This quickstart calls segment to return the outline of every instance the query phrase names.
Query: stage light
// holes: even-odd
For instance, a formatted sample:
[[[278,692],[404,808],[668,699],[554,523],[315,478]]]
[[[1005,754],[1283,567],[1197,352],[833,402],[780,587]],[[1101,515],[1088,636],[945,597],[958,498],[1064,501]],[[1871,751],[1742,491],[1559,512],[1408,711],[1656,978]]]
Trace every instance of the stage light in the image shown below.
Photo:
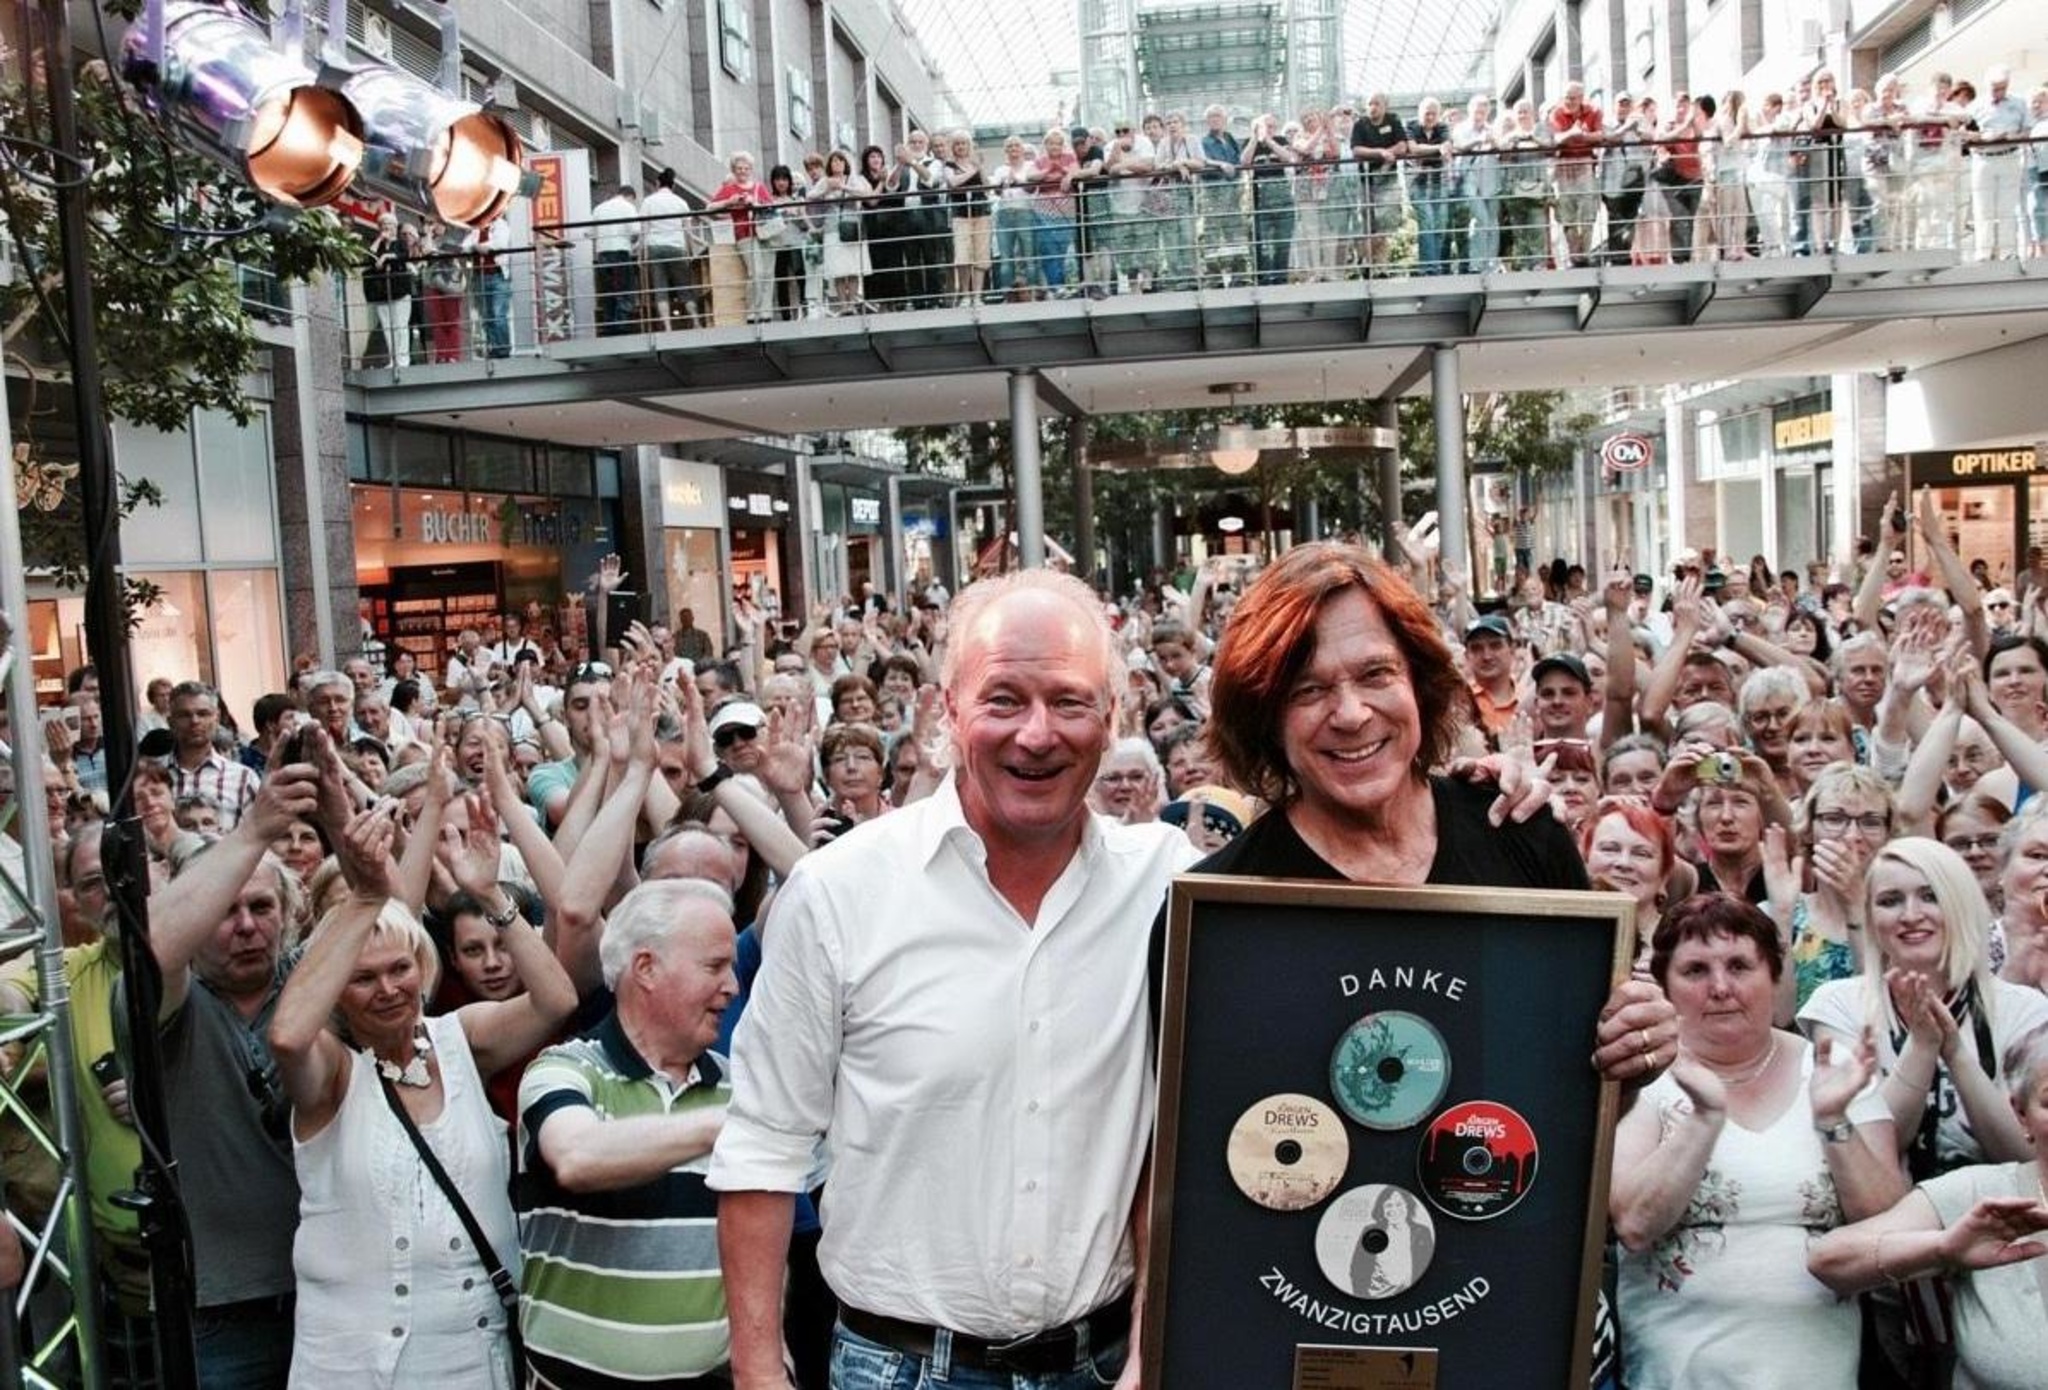
[[[363,122],[345,96],[320,84],[317,75],[294,53],[278,49],[260,23],[232,6],[196,0],[152,0],[148,10],[126,35],[123,68],[129,80],[152,94],[187,142],[239,175],[269,200],[300,209],[328,204],[345,192],[364,157]]]
[[[431,215],[450,225],[481,228],[495,220],[524,188],[521,141],[506,120],[406,73],[380,65],[350,75],[342,86],[342,96],[362,114],[366,148],[357,181],[365,190]]]

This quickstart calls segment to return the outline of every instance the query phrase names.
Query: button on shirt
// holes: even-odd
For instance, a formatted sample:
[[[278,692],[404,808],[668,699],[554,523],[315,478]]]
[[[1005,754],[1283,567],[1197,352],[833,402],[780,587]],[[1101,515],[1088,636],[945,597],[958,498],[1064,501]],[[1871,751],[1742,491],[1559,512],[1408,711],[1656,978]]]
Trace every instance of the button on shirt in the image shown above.
[[[828,1136],[833,1160],[824,1202],[821,1270],[844,1303],[872,1312],[1000,1340],[1056,1327],[1114,1299],[1132,1279],[1127,1219],[1145,1154],[1153,1101],[1146,970],[1149,929],[1171,877],[1197,857],[1184,837],[1167,827],[1088,820],[1081,847],[1043,900],[1036,923],[1025,923],[989,882],[986,846],[967,823],[951,779],[932,797],[866,825],[803,860],[779,893],[763,966],[734,1041],[734,1096],[707,1180],[714,1190],[801,1192],[811,1177],[817,1141]]]

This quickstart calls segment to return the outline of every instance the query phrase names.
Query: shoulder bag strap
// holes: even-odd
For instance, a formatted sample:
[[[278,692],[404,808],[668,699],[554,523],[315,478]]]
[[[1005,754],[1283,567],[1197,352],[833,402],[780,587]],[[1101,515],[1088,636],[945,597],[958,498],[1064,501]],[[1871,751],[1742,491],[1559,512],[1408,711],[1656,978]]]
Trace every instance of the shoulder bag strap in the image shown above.
[[[474,1247],[496,1295],[508,1318],[507,1328],[515,1363],[515,1379],[522,1384],[524,1380],[524,1350],[519,1327],[519,1292],[505,1265],[499,1258],[467,1203],[401,1101],[391,1080],[380,1075],[380,1087],[389,1107],[412,1143],[422,1162],[453,1209]]]

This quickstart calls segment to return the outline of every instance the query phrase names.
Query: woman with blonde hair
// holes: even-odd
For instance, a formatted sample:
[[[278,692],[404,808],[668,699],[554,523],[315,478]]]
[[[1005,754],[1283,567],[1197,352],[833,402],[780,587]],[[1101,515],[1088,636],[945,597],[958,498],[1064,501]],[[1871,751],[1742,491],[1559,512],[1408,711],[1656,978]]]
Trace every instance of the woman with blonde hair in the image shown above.
[[[1934,840],[1909,836],[1886,845],[1872,858],[1864,896],[1865,962],[1861,977],[1822,984],[1799,1012],[1798,1024],[1808,1035],[1851,1048],[1867,1036],[1875,1042],[1883,1097],[1890,1109],[1909,1172],[1916,1181],[1974,1162],[2007,1161],[2027,1156],[2028,1144],[2001,1090],[2000,1058],[2016,1039],[2048,1023],[2048,996],[1991,975],[1988,954],[1990,911],[1968,865],[1954,851]]]
[[[414,913],[396,897],[389,857],[397,834],[394,801],[354,815],[336,839],[352,895],[324,920],[278,998],[268,1036],[292,1107],[291,1132],[302,1205],[292,1258],[298,1289],[291,1383],[295,1386],[361,1385],[371,1390],[435,1383],[447,1390],[508,1390],[515,1382],[512,1348],[517,1308],[505,1275],[519,1266],[504,1124],[489,1109],[483,1082],[544,1044],[576,1005],[576,990],[559,960],[498,886],[499,832],[487,799],[474,798],[467,831],[446,861],[458,884],[482,901],[528,992],[503,1001],[482,1001],[431,1019],[424,1012],[440,974],[438,953]],[[419,1150],[430,1150],[449,1177],[432,1176]]]

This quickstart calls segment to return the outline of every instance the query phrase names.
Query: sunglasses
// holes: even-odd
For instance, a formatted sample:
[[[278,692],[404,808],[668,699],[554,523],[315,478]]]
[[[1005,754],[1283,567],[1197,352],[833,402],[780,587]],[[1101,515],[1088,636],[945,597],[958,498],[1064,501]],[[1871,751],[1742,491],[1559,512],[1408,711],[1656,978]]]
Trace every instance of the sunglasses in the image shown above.
[[[740,741],[752,741],[757,737],[759,730],[754,726],[742,724],[729,724],[716,732],[713,736],[714,748],[725,749]]]

